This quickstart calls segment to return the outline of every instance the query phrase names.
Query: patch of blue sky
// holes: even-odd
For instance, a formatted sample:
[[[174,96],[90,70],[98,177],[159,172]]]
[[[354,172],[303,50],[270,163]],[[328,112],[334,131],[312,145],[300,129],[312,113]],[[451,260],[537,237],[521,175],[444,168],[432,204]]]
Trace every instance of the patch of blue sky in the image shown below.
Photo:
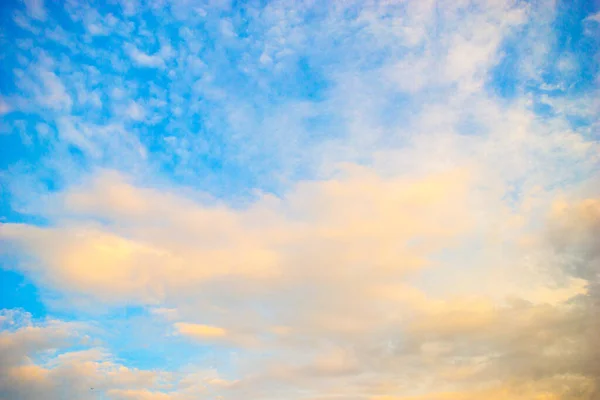
[[[489,90],[508,101],[519,99],[529,95],[532,101],[531,109],[541,118],[550,118],[558,116],[551,99],[556,98],[582,96],[596,88],[596,78],[600,65],[599,59],[594,56],[600,46],[600,24],[588,18],[599,11],[599,5],[583,0],[574,2],[566,1],[559,2],[554,15],[544,23],[537,20],[531,20],[523,27],[517,30],[504,42],[500,51],[501,59],[491,72],[487,85]],[[594,118],[587,115],[581,115],[581,109],[562,110],[567,113],[564,117],[570,123],[572,128],[578,130],[592,125]],[[536,60],[534,45],[536,36],[542,37],[549,34],[553,39],[546,41],[552,45]],[[531,74],[530,68],[537,69]]]
[[[0,255],[0,264],[2,267],[0,270],[0,309],[11,309],[15,308],[27,310],[35,318],[44,318],[47,314],[47,310],[41,298],[37,287],[26,277],[21,273],[9,269],[11,265],[16,263],[16,260],[12,260],[6,255]]]
[[[487,83],[489,90],[502,98],[512,100],[522,93],[522,89],[523,79],[520,75],[520,62],[518,45],[521,34],[515,34],[514,36],[506,40],[501,51],[502,57],[499,63],[493,69],[490,73],[489,79]]]
[[[209,346],[191,346],[190,339],[178,336],[172,332],[173,329],[168,322],[156,319],[148,308],[136,306],[128,306],[120,308],[113,309],[103,314],[95,316],[97,325],[104,333],[101,337],[106,348],[126,366],[145,369],[162,368],[177,370],[192,363],[201,366],[208,366],[212,350]],[[169,336],[169,340],[163,339]]]
[[[537,115],[541,117],[552,117],[556,115],[555,109],[549,104],[545,102],[538,98],[534,98],[533,103],[531,107],[532,109],[536,114]]]
[[[226,166],[231,170],[232,174],[226,174],[228,180],[241,179],[240,188],[252,181],[268,191],[277,185],[264,176],[265,171],[278,164],[278,160],[273,160],[268,147],[254,157],[255,167],[251,170],[235,165],[237,147],[217,136],[214,132],[224,132],[228,127],[223,109],[225,104],[243,103],[256,105],[255,111],[262,109],[269,110],[273,104],[280,104],[296,100],[321,101],[326,98],[329,82],[323,71],[327,64],[317,67],[316,61],[323,62],[330,56],[329,64],[335,64],[335,57],[343,54],[323,55],[291,56],[281,61],[286,65],[286,73],[275,73],[271,67],[257,72],[261,79],[251,79],[243,68],[244,55],[242,50],[256,53],[262,50],[259,45],[245,42],[249,49],[241,49],[239,40],[228,42],[222,35],[222,28],[217,19],[211,19],[202,27],[195,27],[194,38],[203,41],[197,55],[212,67],[210,71],[203,71],[205,76],[210,75],[214,81],[209,83],[227,93],[226,98],[212,97],[210,93],[194,94],[194,87],[181,76],[169,77],[170,60],[161,68],[152,65],[128,64],[124,67],[114,63],[115,59],[126,64],[130,59],[118,32],[116,36],[93,35],[88,38],[93,51],[82,51],[77,45],[69,55],[69,61],[76,64],[96,67],[105,86],[122,86],[128,97],[145,99],[153,92],[167,91],[178,97],[184,106],[192,109],[183,111],[182,115],[163,115],[150,124],[146,120],[124,122],[127,128],[137,133],[142,143],[150,149],[148,157],[158,161],[159,169],[165,173],[185,171],[186,167],[177,156],[167,157],[164,165],[160,165],[163,151],[172,145],[164,141],[166,134],[178,140],[192,132],[194,137],[184,137],[189,142],[195,140],[210,144],[206,156],[199,154],[194,173],[199,168],[209,171],[221,180]],[[96,109],[74,102],[70,115],[85,117],[86,121],[101,124],[108,123],[116,111],[107,108],[107,93],[102,93],[102,83],[88,84],[87,90],[99,90],[103,106]],[[264,33],[259,23],[254,21],[249,25],[246,11],[249,7],[234,8],[233,15],[225,15],[233,20],[238,37],[249,30],[260,38]],[[150,12],[144,12],[133,28],[139,37],[144,37],[144,31],[151,31],[158,26],[158,19]],[[176,24],[166,25],[161,20],[161,31],[175,47],[183,45],[182,32]],[[137,40],[131,45],[148,56],[160,51],[162,43],[155,40]],[[74,146],[69,146],[68,155],[75,159],[76,167],[86,170],[85,155]],[[59,54],[61,45],[45,40],[43,49],[51,54]],[[71,22],[64,25],[70,32],[84,34],[85,29]],[[308,23],[318,25],[322,16],[315,10]],[[378,65],[376,57],[365,61],[373,68]],[[56,12],[51,18],[64,19],[64,12]],[[118,13],[119,9],[106,8],[100,11]],[[238,186],[224,184],[222,188]],[[180,74],[185,71],[177,70],[174,74]],[[252,12],[256,15],[256,8],[252,8]],[[71,90],[68,95],[76,96]],[[195,124],[203,125],[200,130]],[[182,86],[177,81],[185,81]],[[255,174],[262,176],[243,176]],[[321,137],[320,131],[315,137]]]
[[[559,3],[558,10],[553,29],[556,33],[556,46],[551,56],[555,62],[551,63],[547,75],[548,83],[560,83],[564,79],[567,92],[574,94],[582,91],[586,91],[593,85],[600,66],[600,60],[593,56],[600,46],[600,37],[588,31],[589,17],[600,11],[600,3],[586,0],[577,0],[575,1],[563,1]]]
[[[9,166],[19,162],[26,163],[32,163],[43,156],[48,150],[41,141],[44,138],[31,133],[36,131],[36,125],[42,121],[40,117],[36,115],[31,115],[21,112],[13,112],[2,116],[2,130],[0,133],[0,170],[5,171]]]
[[[587,18],[598,10],[598,6],[588,1],[583,0],[574,4],[570,1],[561,1],[554,14],[547,22],[532,20],[516,31],[505,40],[500,51],[503,56],[490,75],[489,88],[502,97],[513,98],[523,93],[544,94],[559,96],[576,94],[591,89],[600,64],[593,55],[600,45],[599,35],[590,34],[591,27]],[[552,35],[551,46],[535,64],[536,60],[529,58],[535,51],[531,46],[535,45],[535,36]],[[524,69],[532,67],[538,68],[537,77],[524,73]]]
[[[593,127],[596,121],[596,117],[589,115],[584,116],[580,115],[568,115],[564,117],[566,120],[574,130],[579,131],[585,137],[590,140],[594,140],[596,141],[600,139],[600,131],[591,129]],[[589,130],[589,134],[585,134],[585,128]]]

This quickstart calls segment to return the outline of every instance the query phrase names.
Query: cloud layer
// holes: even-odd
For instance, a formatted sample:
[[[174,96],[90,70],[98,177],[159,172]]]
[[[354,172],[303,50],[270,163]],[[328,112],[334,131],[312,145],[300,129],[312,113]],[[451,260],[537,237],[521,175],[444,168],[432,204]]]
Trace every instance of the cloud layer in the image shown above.
[[[475,400],[480,399],[594,400],[600,395],[600,291],[600,195],[598,181],[598,11],[589,5],[547,1],[528,3],[508,1],[274,2],[258,5],[184,1],[91,3],[27,1],[10,6],[2,25],[3,74],[8,77],[0,95],[2,162],[1,279],[16,274],[37,288],[44,315],[21,303],[17,286],[0,303],[0,398],[221,399]]]

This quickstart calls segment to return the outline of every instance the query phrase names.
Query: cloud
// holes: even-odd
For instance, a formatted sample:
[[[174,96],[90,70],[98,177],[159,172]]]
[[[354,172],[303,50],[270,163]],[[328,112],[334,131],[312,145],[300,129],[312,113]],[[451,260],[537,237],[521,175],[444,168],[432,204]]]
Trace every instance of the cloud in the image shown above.
[[[282,284],[296,276],[303,279],[328,279],[324,272],[347,271],[349,280],[359,276],[367,259],[373,264],[376,279],[418,269],[425,265],[427,253],[464,231],[468,225],[465,206],[461,204],[466,195],[467,172],[461,170],[417,180],[405,179],[383,179],[359,168],[344,178],[320,183],[304,183],[282,200],[266,196],[247,209],[238,211],[222,206],[209,206],[154,189],[133,187],[119,174],[109,172],[98,176],[91,185],[74,189],[57,198],[58,212],[111,220],[115,225],[128,221],[122,233],[95,223],[84,226],[79,224],[48,228],[11,224],[2,224],[2,236],[8,240],[14,240],[34,253],[42,263],[36,272],[64,288],[114,300],[132,298],[144,301],[156,301],[170,294],[181,293],[220,277],[245,277]],[[407,243],[413,238],[422,242],[413,248]],[[444,226],[439,225],[439,221],[448,221]],[[304,272],[302,265],[310,265]]]
[[[110,171],[54,197],[50,210],[63,221],[60,226],[45,228],[3,223],[2,238],[22,247],[38,261],[21,266],[42,285],[105,302],[167,303],[176,308],[174,331],[200,345],[223,343],[251,354],[277,348],[277,353],[259,368],[239,365],[242,380],[224,391],[234,397],[241,390],[259,394],[261,385],[289,382],[310,386],[315,393],[334,390],[311,382],[313,377],[327,375],[352,381],[363,373],[371,374],[362,390],[365,398],[380,392],[385,376],[399,374],[410,364],[416,391],[429,392],[424,373],[441,389],[460,382],[466,389],[475,382],[516,381],[515,385],[526,385],[527,380],[545,379],[559,397],[562,375],[575,374],[572,385],[593,385],[593,365],[590,350],[594,322],[587,301],[574,308],[568,304],[577,298],[594,296],[587,288],[594,278],[588,273],[574,274],[573,288],[545,287],[543,281],[527,283],[529,299],[510,300],[511,287],[504,282],[505,296],[501,302],[488,297],[443,298],[408,284],[411,277],[478,227],[469,216],[468,198],[474,194],[473,178],[467,169],[416,178],[381,177],[362,167],[348,166],[328,182],[304,182],[283,198],[264,196],[242,209],[233,209],[192,193],[186,198],[164,190],[133,186],[125,177]],[[596,200],[587,199],[575,206],[555,204],[548,223],[549,243],[559,249],[572,249],[553,239],[567,237],[582,245],[595,236]],[[513,392],[502,388],[489,390],[490,397]],[[476,398],[467,391],[447,398]],[[533,386],[527,394],[543,393]],[[482,283],[471,280],[471,291]],[[284,368],[288,356],[296,361]],[[539,285],[542,294],[529,293]],[[269,318],[260,314],[269,309]]]
[[[596,114],[595,59],[581,49],[595,49],[593,35],[575,35],[564,45],[564,32],[593,28],[593,16],[579,17],[548,0],[533,4],[511,1],[450,2],[281,2],[233,7],[227,2],[212,2],[199,8],[189,2],[121,2],[119,7],[91,6],[72,1],[45,11],[44,31],[32,13],[14,12],[14,38],[1,37],[7,74],[16,83],[3,94],[0,112],[7,112],[7,139],[19,160],[2,174],[9,213],[0,226],[1,247],[14,271],[35,283],[47,312],[95,322],[81,325],[51,319],[40,321],[15,310],[1,314],[1,398],[89,398],[90,392],[113,399],[413,399],[540,399],[591,400],[598,394],[598,218]]]
[[[472,400],[484,398],[494,400],[498,400],[510,398],[515,400],[538,399],[550,400],[567,399],[591,399],[593,395],[593,385],[587,380],[570,376],[566,376],[551,380],[543,380],[525,384],[516,384],[500,386],[489,389],[483,389],[464,392],[437,392],[421,396],[376,396],[369,400],[425,400],[429,399],[452,400]],[[576,387],[580,389],[573,390],[567,389],[571,387]]]
[[[31,359],[45,353],[51,354],[55,351],[63,350],[76,343],[80,326],[59,321],[49,321],[43,324],[37,324],[32,322],[29,315],[25,314],[18,310],[3,310],[4,321],[0,338],[0,351],[2,355],[2,361],[0,365],[0,393],[2,397],[13,398],[33,399],[42,396],[49,398],[60,398],[61,393],[65,394],[65,389],[70,390],[74,393],[82,393],[81,382],[71,388],[60,387],[66,383],[73,382],[69,375],[73,372],[77,375],[75,381],[85,379],[86,369],[74,370],[68,365],[60,362],[53,367],[36,364]],[[58,355],[54,360],[69,359],[64,355]]]
[[[125,44],[125,50],[134,63],[138,65],[138,66],[163,69],[166,65],[164,61],[172,56],[172,48],[168,45],[162,46],[159,52],[153,54],[149,54],[144,52],[140,50],[134,45],[130,44]]]
[[[108,392],[111,399],[122,400],[134,399],[137,400],[169,400],[177,398],[171,394],[159,392],[154,392],[147,390],[127,390],[115,389]]]
[[[594,21],[600,23],[600,12],[597,12],[597,13],[587,16],[585,20],[588,21]]]
[[[131,102],[126,111],[127,116],[133,120],[138,121],[140,121],[144,119],[145,115],[145,111],[143,107],[139,104],[135,102]]]
[[[95,341],[90,338],[89,334],[99,334],[98,329],[86,324],[51,320],[40,321],[32,319],[30,315],[20,310],[0,310],[0,356],[0,395],[7,398],[34,399],[43,397],[51,400],[74,396],[81,398],[92,396],[106,396],[112,399],[168,399],[189,400],[208,393],[212,387],[225,386],[228,382],[209,371],[187,371],[179,373],[156,370],[147,370],[128,367],[116,361],[115,357],[101,347],[92,347]]]
[[[600,200],[592,198],[588,198],[574,203],[570,203],[564,200],[555,202],[551,212],[548,239],[558,255],[567,256],[561,266],[568,273],[587,280],[597,279],[597,273],[600,269],[600,244],[599,240],[600,228]]]
[[[7,102],[3,99],[0,99],[0,114],[5,114],[9,112],[10,112],[11,109]]]
[[[73,104],[72,100],[65,87],[57,75],[52,72],[43,70],[38,73],[44,85],[44,92],[41,96],[40,103],[45,105],[50,108],[55,109],[69,111]]]
[[[44,21],[47,17],[46,8],[45,10],[44,0],[24,0],[25,5],[28,16],[32,18],[37,20]]]
[[[182,323],[176,323],[175,326],[179,333],[187,336],[196,337],[200,339],[206,339],[223,337],[227,334],[226,330],[222,328],[206,325],[186,323],[180,322]]]

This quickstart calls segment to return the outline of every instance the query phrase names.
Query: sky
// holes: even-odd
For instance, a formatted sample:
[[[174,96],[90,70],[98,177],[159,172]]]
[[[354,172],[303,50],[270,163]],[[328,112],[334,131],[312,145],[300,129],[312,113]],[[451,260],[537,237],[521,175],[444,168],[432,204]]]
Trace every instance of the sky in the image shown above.
[[[184,0],[3,0],[0,15],[0,399],[223,400],[596,400],[600,395],[600,3],[592,0],[352,0],[206,1]]]

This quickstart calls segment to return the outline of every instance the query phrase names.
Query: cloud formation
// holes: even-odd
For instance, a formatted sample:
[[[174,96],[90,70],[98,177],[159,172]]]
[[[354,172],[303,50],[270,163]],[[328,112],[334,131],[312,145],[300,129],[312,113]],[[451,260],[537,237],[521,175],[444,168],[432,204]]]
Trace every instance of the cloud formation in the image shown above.
[[[13,5],[2,17],[3,75],[9,77],[0,96],[1,163],[0,280],[9,282],[0,307],[0,398],[221,399],[475,400],[480,399],[595,400],[600,394],[600,319],[600,195],[598,183],[598,10],[581,2],[458,1],[288,2],[253,4],[127,1],[112,4],[29,1]],[[36,291],[25,300],[26,284]]]

